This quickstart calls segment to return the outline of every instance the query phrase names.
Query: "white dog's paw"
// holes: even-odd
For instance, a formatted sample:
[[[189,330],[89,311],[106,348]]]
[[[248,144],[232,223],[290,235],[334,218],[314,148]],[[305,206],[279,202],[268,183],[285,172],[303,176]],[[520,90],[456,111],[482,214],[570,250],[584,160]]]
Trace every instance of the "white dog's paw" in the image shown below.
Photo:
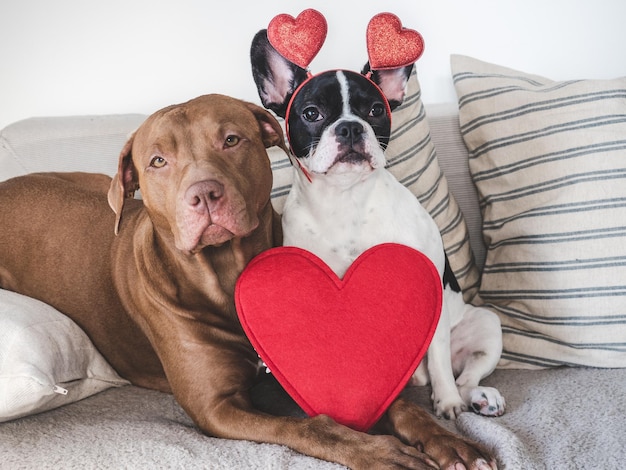
[[[457,394],[449,394],[443,396],[439,396],[433,393],[432,399],[435,413],[437,417],[448,419],[456,419],[462,412],[467,411],[467,406],[461,397]]]
[[[466,402],[471,409],[476,413],[485,416],[500,416],[504,414],[506,405],[504,398],[497,389],[490,387],[474,387],[466,391]]]

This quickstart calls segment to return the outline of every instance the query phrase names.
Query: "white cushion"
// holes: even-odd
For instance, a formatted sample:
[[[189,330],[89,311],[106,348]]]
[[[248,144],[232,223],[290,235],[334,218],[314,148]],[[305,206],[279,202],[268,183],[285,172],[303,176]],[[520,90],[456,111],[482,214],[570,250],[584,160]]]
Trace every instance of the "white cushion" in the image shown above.
[[[73,321],[50,306],[34,299],[8,291],[0,290],[0,422],[47,410],[79,400],[110,387],[129,383],[119,377],[95,348],[87,336]]]

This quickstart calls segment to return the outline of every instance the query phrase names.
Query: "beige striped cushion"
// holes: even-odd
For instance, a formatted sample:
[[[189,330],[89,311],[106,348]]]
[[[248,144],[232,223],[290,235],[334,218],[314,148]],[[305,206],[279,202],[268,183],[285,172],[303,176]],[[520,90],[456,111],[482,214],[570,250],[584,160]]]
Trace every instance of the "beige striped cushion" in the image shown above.
[[[431,141],[429,128],[421,98],[421,94],[415,68],[407,86],[407,95],[402,105],[392,113],[392,135],[386,154],[389,170],[406,186],[415,194],[421,203],[431,214],[439,226],[450,262],[467,299],[471,299],[477,290],[479,275],[473,259],[466,225],[458,205],[448,190],[447,182],[438,164],[435,149]],[[292,168],[286,155],[280,150],[270,149],[274,179],[272,195],[274,207],[280,212],[290,188],[292,179]]]
[[[459,101],[461,130],[470,154],[470,171],[479,191],[483,222],[483,233],[488,249],[479,295],[482,300],[496,309],[502,319],[504,338],[503,367],[545,367],[563,365],[582,365],[602,367],[626,367],[626,79],[565,81],[557,82],[461,56],[452,56],[452,72]]]

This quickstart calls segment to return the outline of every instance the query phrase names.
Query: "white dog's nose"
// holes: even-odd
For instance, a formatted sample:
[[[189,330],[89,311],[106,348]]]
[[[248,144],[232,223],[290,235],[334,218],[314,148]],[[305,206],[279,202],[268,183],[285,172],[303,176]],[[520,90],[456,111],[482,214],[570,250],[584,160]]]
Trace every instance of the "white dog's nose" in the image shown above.
[[[362,124],[358,122],[354,121],[345,121],[337,125],[335,132],[339,142],[345,144],[352,144],[356,143],[360,141],[362,137],[364,132],[364,128]]]

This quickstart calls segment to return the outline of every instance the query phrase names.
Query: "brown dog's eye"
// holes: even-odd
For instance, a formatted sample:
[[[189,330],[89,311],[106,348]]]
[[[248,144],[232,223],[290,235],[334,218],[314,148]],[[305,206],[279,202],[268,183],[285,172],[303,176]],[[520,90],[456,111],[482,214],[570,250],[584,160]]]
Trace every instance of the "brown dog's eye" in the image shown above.
[[[167,163],[167,162],[163,157],[159,156],[154,156],[156,157],[153,157],[150,163],[150,166],[156,168],[160,168],[164,167]]]
[[[226,137],[225,142],[225,147],[233,147],[239,143],[240,142],[240,138],[238,136],[234,135],[230,135]]]

